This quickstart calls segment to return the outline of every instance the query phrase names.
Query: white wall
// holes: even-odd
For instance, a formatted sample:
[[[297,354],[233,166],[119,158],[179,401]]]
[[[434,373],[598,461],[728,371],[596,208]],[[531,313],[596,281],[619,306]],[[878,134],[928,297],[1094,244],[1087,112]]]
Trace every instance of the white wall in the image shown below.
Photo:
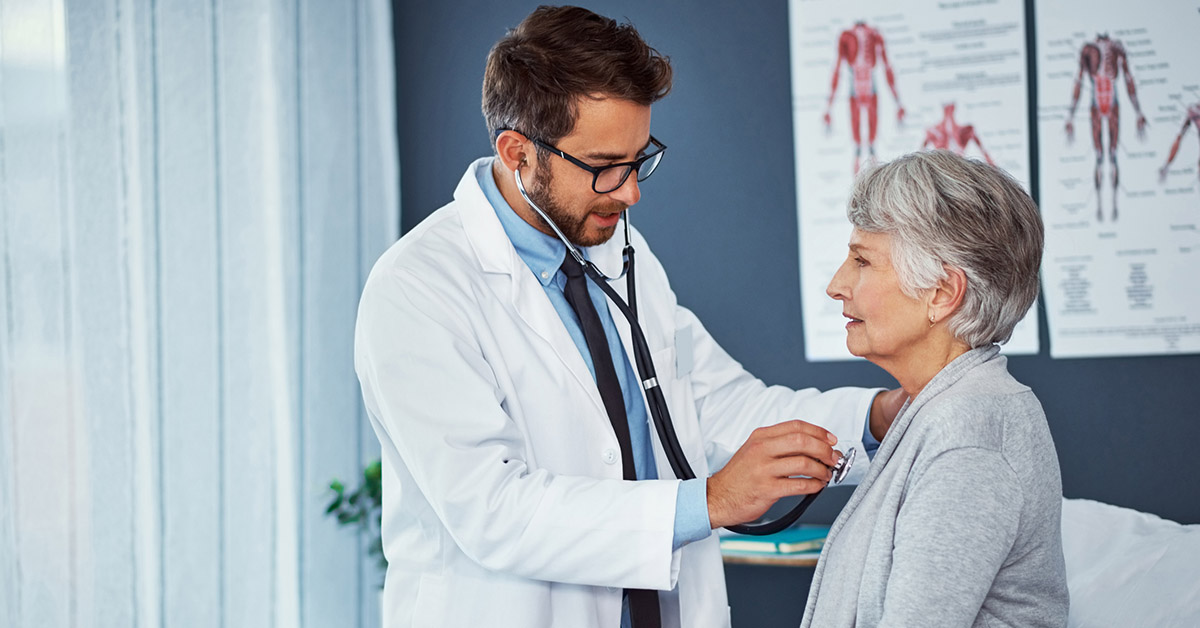
[[[0,0],[0,626],[50,628],[62,626],[375,626],[378,622],[376,590],[381,576],[360,549],[363,542],[322,515],[331,476],[353,480],[364,461],[377,456],[374,437],[362,414],[352,362],[352,331],[359,290],[372,261],[398,235],[399,211],[390,5],[386,0]]]

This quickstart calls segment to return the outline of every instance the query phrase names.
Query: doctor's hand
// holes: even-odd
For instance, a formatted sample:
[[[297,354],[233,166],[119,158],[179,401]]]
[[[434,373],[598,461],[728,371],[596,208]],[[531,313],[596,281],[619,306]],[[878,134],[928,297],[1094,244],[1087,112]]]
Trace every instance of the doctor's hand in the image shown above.
[[[771,506],[782,497],[815,493],[823,488],[831,477],[831,468],[842,455],[833,448],[837,441],[835,436],[822,428],[799,420],[794,420],[756,429],[725,466],[707,480],[707,500],[710,524],[713,529],[753,521],[764,515]]]

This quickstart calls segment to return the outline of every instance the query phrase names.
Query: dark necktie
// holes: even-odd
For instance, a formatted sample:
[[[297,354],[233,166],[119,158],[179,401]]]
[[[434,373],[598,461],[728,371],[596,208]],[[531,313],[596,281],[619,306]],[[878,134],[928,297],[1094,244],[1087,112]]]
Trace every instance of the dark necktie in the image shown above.
[[[625,411],[624,400],[603,326],[596,310],[588,294],[587,281],[581,264],[568,252],[561,267],[567,278],[564,295],[578,317],[592,361],[599,393],[619,443],[622,457],[624,480],[637,480],[627,415]],[[652,590],[626,589],[625,594],[629,600],[631,622],[634,628],[661,628],[657,592]]]

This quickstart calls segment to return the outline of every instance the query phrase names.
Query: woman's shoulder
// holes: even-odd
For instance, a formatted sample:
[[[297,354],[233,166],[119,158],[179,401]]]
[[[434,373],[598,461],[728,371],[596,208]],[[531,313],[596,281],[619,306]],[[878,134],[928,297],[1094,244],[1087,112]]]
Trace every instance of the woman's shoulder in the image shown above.
[[[965,371],[961,378],[947,389],[948,396],[992,396],[1018,395],[1031,392],[1030,387],[1024,384],[1011,375],[1007,367],[1007,356],[996,354]]]
[[[1007,368],[1007,357],[1000,355],[995,355],[990,358],[976,364],[967,369],[954,381],[933,395],[925,404],[930,411],[951,409],[960,412],[975,407],[982,409],[996,406],[1001,408],[1010,407],[1024,407],[1031,403],[1038,403],[1031,388],[1014,378]]]
[[[1040,402],[1031,389],[1010,376],[1001,357],[981,364],[945,390],[927,401],[914,418],[914,423],[927,439],[935,442],[946,448],[965,447],[981,447],[999,450],[1011,446],[1014,438],[1024,441],[1033,438],[1043,438],[1048,432],[1045,415]]]
[[[913,449],[914,467],[921,467],[932,463],[947,453],[970,450],[973,457],[985,452],[1004,462],[1019,479],[1019,484],[1039,497],[1033,500],[1040,504],[1047,495],[1061,495],[1057,454],[1045,414],[1039,401],[1028,387],[1008,385],[982,385],[970,388],[965,380],[962,385],[966,390],[931,401],[914,416],[910,431],[904,438]],[[1046,476],[1045,469],[1052,469],[1053,473]]]

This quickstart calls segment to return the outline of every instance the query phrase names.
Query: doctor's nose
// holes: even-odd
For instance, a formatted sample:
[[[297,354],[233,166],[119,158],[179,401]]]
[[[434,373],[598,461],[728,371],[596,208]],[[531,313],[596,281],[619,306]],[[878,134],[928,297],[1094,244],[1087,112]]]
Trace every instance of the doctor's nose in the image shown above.
[[[607,195],[613,198],[628,206],[634,206],[640,199],[640,188],[637,179],[636,172],[633,172],[625,181],[622,185]]]

